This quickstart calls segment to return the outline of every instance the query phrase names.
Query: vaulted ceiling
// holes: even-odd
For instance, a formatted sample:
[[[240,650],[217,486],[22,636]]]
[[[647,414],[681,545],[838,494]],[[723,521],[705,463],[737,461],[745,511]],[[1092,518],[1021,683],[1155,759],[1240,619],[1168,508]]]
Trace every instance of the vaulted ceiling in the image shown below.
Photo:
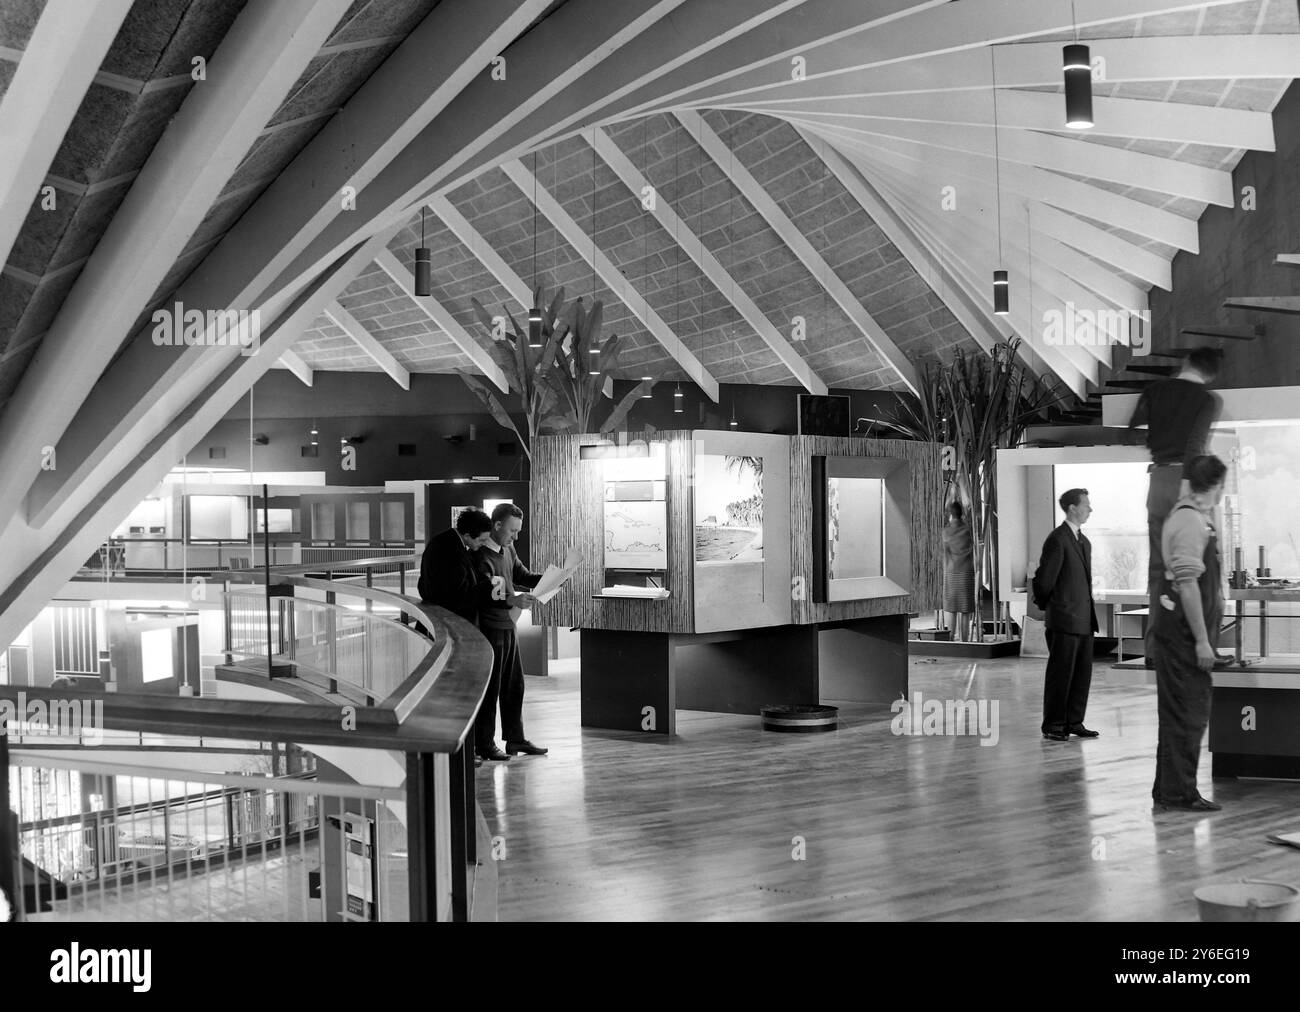
[[[1042,338],[1043,313],[1072,306],[1144,311],[1150,287],[1169,287],[1169,259],[1197,247],[1197,217],[1208,204],[1232,204],[1230,171],[1245,150],[1272,150],[1271,109],[1300,70],[1300,22],[1294,0],[929,0],[275,0],[5,0],[0,22],[0,422],[0,642],[21,616],[14,601],[46,599],[113,525],[269,368],[383,370],[400,383],[413,371],[475,370],[502,386],[470,299],[523,315],[534,283],[605,301],[607,329],[629,340],[624,373],[693,381],[714,398],[719,382],[909,390],[927,360],[1019,335],[1032,366],[1084,395],[1109,366],[1110,347],[1056,347]],[[158,347],[148,326],[153,309],[178,303],[193,310],[257,310],[261,327],[258,355],[212,346]],[[1077,37],[1093,48],[1096,128],[1065,130],[1060,46]],[[433,254],[433,297],[413,297],[411,270],[422,227]],[[993,315],[991,274],[1000,265],[1011,273],[1011,315]]]

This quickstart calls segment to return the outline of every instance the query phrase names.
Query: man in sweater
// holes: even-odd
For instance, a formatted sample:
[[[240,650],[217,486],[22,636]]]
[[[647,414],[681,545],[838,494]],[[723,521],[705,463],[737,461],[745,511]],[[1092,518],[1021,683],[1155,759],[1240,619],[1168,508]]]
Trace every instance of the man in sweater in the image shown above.
[[[501,503],[492,511],[492,527],[488,541],[476,554],[476,563],[488,593],[480,605],[479,626],[493,648],[493,668],[486,698],[475,723],[476,754],[483,759],[506,761],[515,754],[544,755],[548,750],[534,745],[525,738],[522,719],[524,679],[515,630],[516,611],[532,603],[531,595],[519,592],[517,588],[532,589],[541,580],[540,575],[531,572],[517,558],[513,546],[522,528],[523,512],[511,503]],[[494,736],[498,697],[500,702],[502,734],[506,744],[505,753],[497,747]]]
[[[1206,453],[1211,427],[1218,417],[1223,401],[1207,387],[1217,377],[1222,357],[1221,351],[1204,346],[1189,353],[1178,375],[1152,384],[1143,391],[1129,424],[1131,434],[1141,425],[1147,425],[1146,443],[1152,458],[1147,502],[1149,545],[1148,592],[1149,602],[1145,655],[1147,668],[1153,668],[1153,628],[1157,610],[1156,593],[1165,571],[1162,555],[1162,528],[1174,505],[1187,493],[1186,468],[1192,459]]]
[[[475,553],[489,540],[492,524],[487,514],[478,509],[469,509],[460,514],[455,525],[430,539],[422,556],[418,590],[422,602],[440,606],[477,625],[481,594]]]

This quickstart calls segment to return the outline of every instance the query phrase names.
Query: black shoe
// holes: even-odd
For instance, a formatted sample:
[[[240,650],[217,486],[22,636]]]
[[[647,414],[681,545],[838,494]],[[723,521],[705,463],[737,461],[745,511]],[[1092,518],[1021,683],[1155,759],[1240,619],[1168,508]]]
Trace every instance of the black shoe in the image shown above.
[[[1194,800],[1183,802],[1177,802],[1165,801],[1160,803],[1162,808],[1201,812],[1212,812],[1221,810],[1222,806],[1208,800],[1198,795]]]
[[[506,751],[511,755],[523,754],[532,755],[544,755],[548,753],[548,749],[539,747],[526,740],[515,742],[506,742]]]
[[[501,761],[509,761],[510,756],[500,750],[494,743],[490,749],[486,749],[478,750],[476,754],[480,760]]]
[[[1059,742],[1068,741],[1069,737],[1068,733],[1061,731],[1044,731],[1042,736],[1046,739]]]
[[[1099,737],[1099,732],[1089,729],[1082,725],[1077,725],[1069,729],[1069,733],[1081,738],[1095,738]]]

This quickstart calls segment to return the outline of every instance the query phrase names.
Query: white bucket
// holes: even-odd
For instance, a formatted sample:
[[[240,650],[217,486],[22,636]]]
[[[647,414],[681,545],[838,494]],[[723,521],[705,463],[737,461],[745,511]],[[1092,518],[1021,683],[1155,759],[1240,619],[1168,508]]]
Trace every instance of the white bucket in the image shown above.
[[[1233,922],[1252,921],[1293,922],[1300,921],[1300,889],[1281,883],[1258,880],[1244,880],[1234,883],[1222,883],[1200,887],[1193,892],[1199,907],[1200,920],[1204,922]]]

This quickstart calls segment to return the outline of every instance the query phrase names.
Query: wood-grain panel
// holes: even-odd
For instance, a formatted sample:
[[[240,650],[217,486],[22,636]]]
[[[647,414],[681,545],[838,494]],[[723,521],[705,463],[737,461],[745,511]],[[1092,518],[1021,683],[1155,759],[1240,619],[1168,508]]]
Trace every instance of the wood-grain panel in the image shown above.
[[[851,437],[794,436],[791,442],[791,557],[793,577],[803,577],[804,594],[796,594],[792,603],[793,622],[806,623],[929,611],[939,608],[942,602],[942,559],[943,491],[940,445],[915,441],[866,439]],[[812,462],[813,456],[887,457],[907,460],[910,468],[912,521],[911,528],[911,593],[904,596],[819,604],[812,600],[814,544]]]
[[[599,434],[540,436],[534,443],[532,470],[532,530],[536,568],[562,559],[567,546],[574,545],[585,559],[581,568],[553,600],[533,610],[533,623],[607,630],[690,633],[694,631],[693,546],[690,494],[692,438],[690,431],[661,431],[652,440],[666,445],[668,540],[668,586],[672,595],[663,601],[606,599],[594,600],[604,584],[604,481],[600,463],[580,461],[579,447],[608,441]]]

